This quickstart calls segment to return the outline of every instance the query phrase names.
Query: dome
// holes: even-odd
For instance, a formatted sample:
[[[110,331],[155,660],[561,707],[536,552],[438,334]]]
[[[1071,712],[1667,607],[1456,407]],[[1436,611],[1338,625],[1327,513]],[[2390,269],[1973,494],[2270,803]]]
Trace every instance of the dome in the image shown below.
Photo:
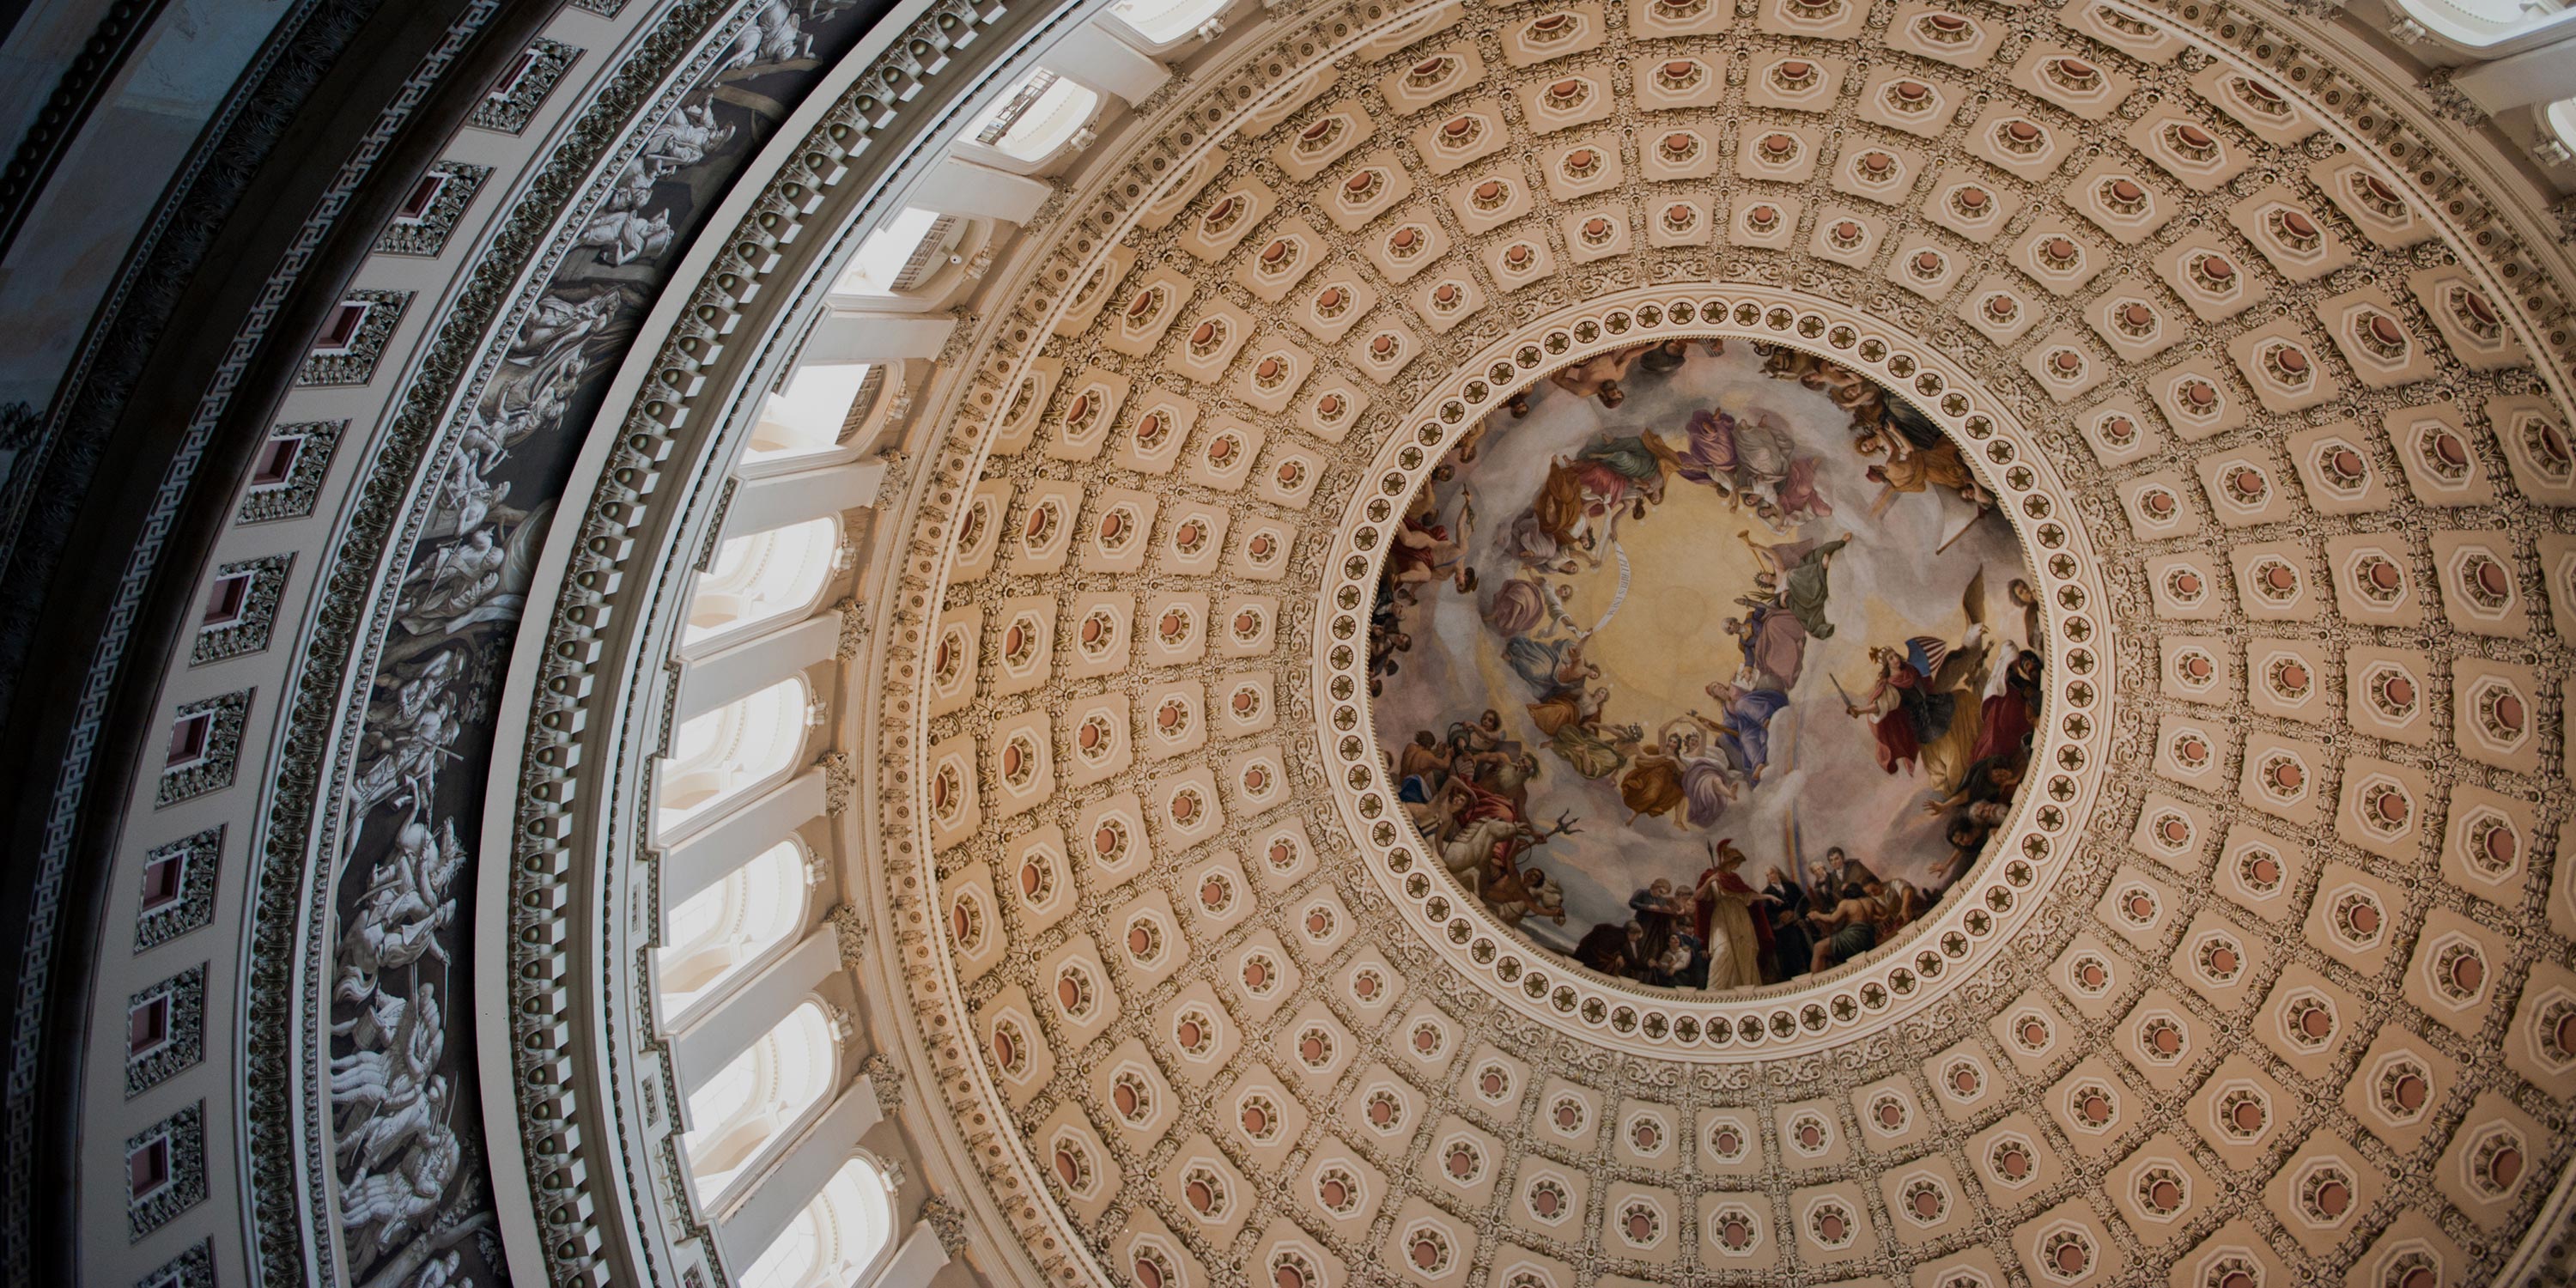
[[[394,104],[346,172],[276,152],[277,192],[316,198],[320,232],[175,186],[170,209],[226,231],[166,277],[241,357],[165,333],[98,268],[94,337],[30,388],[24,478],[69,486],[9,531],[65,630],[12,629],[29,946],[20,1032],[71,1037],[15,1057],[16,1161],[77,1177],[9,1210],[80,1234],[25,1263],[53,1282],[577,1283],[1582,1288],[1672,1283],[2371,1285],[2554,1283],[2567,1275],[2576,1088],[2576,842],[2568,838],[2575,426],[2558,25],[2544,15],[2294,5],[1676,0],[680,6],[581,2],[468,30],[400,83],[397,35],[366,27],[333,91]],[[64,246],[89,123],[16,245]],[[222,101],[326,126],[252,62]],[[105,221],[139,268],[189,248]],[[121,362],[204,404],[83,375]]]

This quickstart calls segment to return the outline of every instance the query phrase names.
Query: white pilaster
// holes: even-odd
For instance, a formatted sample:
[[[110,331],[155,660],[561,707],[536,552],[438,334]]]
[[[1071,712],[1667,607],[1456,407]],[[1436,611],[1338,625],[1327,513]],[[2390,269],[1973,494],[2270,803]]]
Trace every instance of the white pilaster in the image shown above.
[[[882,1118],[871,1079],[861,1078],[845,1092],[805,1134],[779,1158],[719,1220],[719,1235],[730,1265],[749,1266],[823,1189],[853,1155],[860,1139]]]
[[[1169,70],[1101,26],[1085,25],[1066,35],[1041,59],[1046,67],[1064,77],[1133,104],[1148,96],[1171,76]]]
[[[677,721],[683,722],[743,698],[783,678],[831,658],[839,645],[840,615],[830,611],[683,664]]]
[[[747,861],[826,811],[828,800],[826,774],[817,768],[754,798],[662,855],[661,893],[666,911],[728,876]]]
[[[1053,191],[1047,183],[952,157],[945,160],[909,197],[913,204],[945,213],[1019,224],[1025,223]]]
[[[839,514],[845,509],[871,506],[876,499],[885,466],[881,460],[864,460],[808,471],[746,481],[738,487],[726,515],[724,537],[730,539]]]
[[[2450,82],[2492,116],[2518,106],[2553,102],[2576,95],[2576,38],[2569,38],[2454,73]]]
[[[799,358],[806,363],[886,363],[909,359],[932,359],[940,353],[957,323],[946,316],[919,316],[857,308],[835,308],[818,320]]]
[[[837,934],[827,925],[809,934],[803,942],[722,1001],[715,1010],[675,1037],[674,1054],[679,1080],[684,1088],[699,1088],[722,1071],[725,1066],[772,1030],[810,996],[816,987],[840,969]]]
[[[926,1288],[938,1271],[948,1265],[949,1257],[935,1230],[925,1222],[916,1221],[892,1259],[865,1288]]]

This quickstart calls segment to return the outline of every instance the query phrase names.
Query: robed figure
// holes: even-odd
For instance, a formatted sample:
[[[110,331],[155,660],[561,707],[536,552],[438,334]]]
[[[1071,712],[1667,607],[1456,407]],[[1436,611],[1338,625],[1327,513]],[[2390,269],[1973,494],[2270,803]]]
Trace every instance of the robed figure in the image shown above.
[[[1752,908],[1762,896],[1741,878],[1739,871],[1748,858],[1728,840],[1719,840],[1711,850],[1711,865],[1700,875],[1694,894],[1697,928],[1711,958],[1705,988],[1712,992],[1762,984],[1761,959],[1773,949],[1768,918],[1755,918]]]

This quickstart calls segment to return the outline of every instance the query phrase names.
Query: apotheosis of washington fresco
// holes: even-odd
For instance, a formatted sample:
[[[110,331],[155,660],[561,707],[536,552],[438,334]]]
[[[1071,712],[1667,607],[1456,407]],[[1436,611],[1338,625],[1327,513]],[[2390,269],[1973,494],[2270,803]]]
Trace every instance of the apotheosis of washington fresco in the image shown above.
[[[1371,656],[1375,727],[1414,824],[1447,869],[1499,919],[1536,946],[1644,985],[1717,992],[1789,981],[1873,952],[1935,906],[2001,829],[2020,790],[2039,717],[2044,642],[2019,543],[1951,439],[1909,405],[1857,373],[1799,350],[1707,338],[1631,347],[1567,368],[1489,417],[1457,445],[1413,501],[1378,588]]]

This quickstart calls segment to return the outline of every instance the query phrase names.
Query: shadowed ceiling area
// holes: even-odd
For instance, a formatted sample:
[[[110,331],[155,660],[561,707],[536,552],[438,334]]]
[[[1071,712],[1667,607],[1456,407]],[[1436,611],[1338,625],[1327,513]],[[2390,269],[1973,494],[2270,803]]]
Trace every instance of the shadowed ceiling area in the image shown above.
[[[1597,1288],[1774,1283],[1932,1288],[2414,1288],[2563,1282],[2576,1212],[2575,477],[2562,110],[2576,99],[2551,15],[2099,0],[1532,0],[666,5],[583,1],[488,49],[473,13],[377,99],[403,165],[340,170],[274,280],[290,341],[252,312],[227,367],[200,336],[198,438],[130,456],[162,500],[82,501],[139,533],[88,674],[5,711],[57,770],[26,793],[29,1033],[79,1030],[11,1082],[26,1156],[79,1161],[62,1194],[12,1193],[12,1221],[65,1213],[84,1237],[23,1262],[62,1281],[150,1285],[748,1284],[754,1288]],[[71,365],[23,439],[44,470],[92,469],[75,412],[121,395]],[[336,251],[327,229],[355,193],[378,225]],[[20,246],[65,234],[31,206]],[[71,543],[60,576],[109,577]]]
[[[2571,550],[2554,516],[2576,491],[2555,389],[2406,171],[2332,110],[2332,69],[2268,45],[2258,60],[2146,11],[2086,2],[2052,10],[1655,1],[1445,9],[1208,91],[1129,171],[1170,175],[1067,232],[1016,333],[982,364],[999,415],[951,434],[975,461],[921,627],[928,857],[968,1060],[1085,1252],[1132,1282],[1662,1283],[1677,1275],[1900,1273],[1922,1283],[2259,1282],[2322,1274],[2375,1285],[2493,1275],[2543,1196],[2576,1080],[2558,777]],[[1433,864],[1390,810],[1403,662],[1375,706],[1382,767],[1346,678],[1370,631],[1343,559],[1429,569],[1400,593],[1493,605],[1406,550],[1377,472],[1421,468],[1464,434],[1492,454],[1585,396],[1604,430],[1667,397],[1637,355],[1708,328],[1807,352],[1818,383],[1892,377],[1948,421],[1927,438],[1963,470],[1907,504],[1981,495],[2028,538],[2043,595],[2025,642],[2055,663],[2033,784],[1916,950],[1716,1016],[1504,934],[1470,893],[1491,855]],[[1587,352],[1612,365],[1558,375],[1525,424],[1502,403]],[[1686,485],[1648,456],[1643,489]],[[1733,655],[1714,631],[1670,648]],[[1867,823],[1819,807],[1802,830]]]

